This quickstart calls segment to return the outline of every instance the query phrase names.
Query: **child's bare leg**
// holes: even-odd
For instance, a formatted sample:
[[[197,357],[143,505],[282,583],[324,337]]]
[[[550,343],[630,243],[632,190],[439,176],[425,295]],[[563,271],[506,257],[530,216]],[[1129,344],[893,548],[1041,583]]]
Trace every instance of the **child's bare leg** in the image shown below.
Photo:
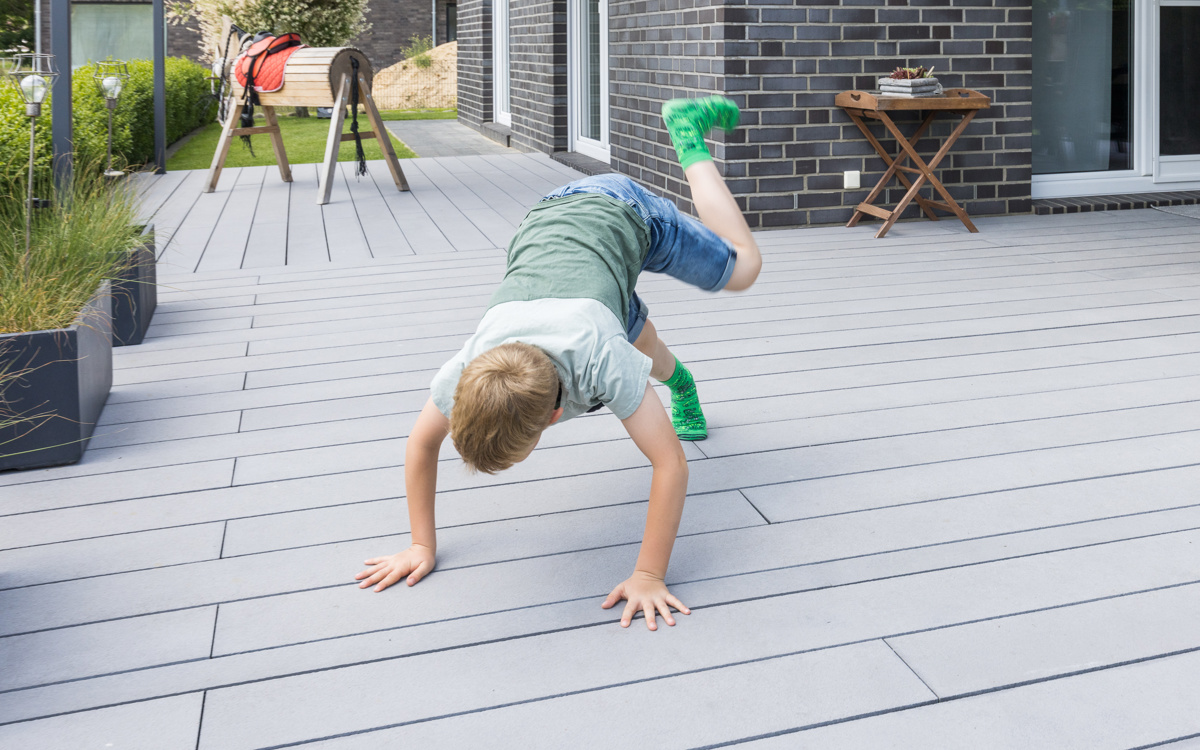
[[[681,440],[697,441],[707,438],[706,419],[701,408],[694,380],[690,372],[669,350],[657,335],[657,331],[651,321],[647,320],[634,345],[637,349],[652,359],[651,376],[669,387],[671,394],[671,413],[673,427]]]
[[[676,365],[675,357],[657,335],[657,331],[650,320],[646,320],[643,329],[634,343],[635,348],[652,359],[651,376],[660,381],[667,381],[674,373]]]
[[[693,200],[702,223],[721,237],[731,242],[739,255],[733,273],[725,288],[734,291],[744,290],[754,283],[761,268],[761,255],[741,212],[712,160],[704,136],[714,126],[729,132],[737,127],[740,112],[733,101],[721,96],[711,96],[699,99],[677,99],[666,102],[662,109],[663,119],[691,190]]]
[[[741,211],[712,160],[696,162],[685,170],[685,176],[691,189],[692,199],[702,223],[719,236],[730,241],[736,250],[738,255],[732,276],[724,288],[733,291],[745,290],[753,284],[761,269],[762,261],[759,249]]]

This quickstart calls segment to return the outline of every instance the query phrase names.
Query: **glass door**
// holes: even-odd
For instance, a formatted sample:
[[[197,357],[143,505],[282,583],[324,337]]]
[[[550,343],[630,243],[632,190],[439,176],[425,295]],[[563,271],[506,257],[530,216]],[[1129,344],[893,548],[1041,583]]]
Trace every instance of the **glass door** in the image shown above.
[[[1034,0],[1033,135],[1033,174],[1052,175],[1123,171],[1132,169],[1132,118],[1131,61],[1132,17],[1130,0]]]
[[[608,47],[608,0],[568,0],[569,51],[568,84],[569,109],[568,113],[569,149],[609,164]]]
[[[1032,196],[1045,198],[1200,189],[1200,0],[1033,0],[1033,79]]]
[[[1170,182],[1200,180],[1200,0],[1162,0],[1158,10],[1158,111],[1156,182]]]
[[[494,122],[511,127],[510,77],[509,30],[509,0],[493,0],[493,118]]]

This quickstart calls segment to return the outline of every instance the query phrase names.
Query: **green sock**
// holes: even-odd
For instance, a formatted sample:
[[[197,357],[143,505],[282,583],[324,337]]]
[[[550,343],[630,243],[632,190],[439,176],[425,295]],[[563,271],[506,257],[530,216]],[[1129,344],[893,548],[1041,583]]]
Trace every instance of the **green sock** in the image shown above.
[[[715,125],[728,132],[736,128],[739,116],[738,106],[732,101],[720,95],[697,99],[675,99],[665,102],[662,108],[662,116],[681,165],[685,169],[701,161],[712,160],[704,139],[705,134]]]
[[[707,437],[706,421],[701,408],[694,380],[687,368],[676,358],[674,372],[668,380],[662,382],[670,389],[672,396],[672,424],[680,440],[701,440]]]

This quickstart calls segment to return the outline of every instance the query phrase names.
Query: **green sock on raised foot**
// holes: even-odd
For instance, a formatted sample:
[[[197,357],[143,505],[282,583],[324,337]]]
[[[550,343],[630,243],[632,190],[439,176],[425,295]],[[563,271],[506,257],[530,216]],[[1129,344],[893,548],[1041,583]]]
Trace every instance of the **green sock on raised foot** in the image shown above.
[[[670,389],[672,396],[672,424],[680,440],[702,440],[707,437],[706,420],[702,411],[693,377],[684,365],[676,358],[674,372],[668,380],[662,382]]]
[[[662,116],[681,165],[685,170],[693,164],[712,159],[703,137],[712,127],[717,126],[728,132],[736,128],[740,114],[737,105],[729,99],[718,95],[697,99],[675,99],[667,101],[662,108]]]

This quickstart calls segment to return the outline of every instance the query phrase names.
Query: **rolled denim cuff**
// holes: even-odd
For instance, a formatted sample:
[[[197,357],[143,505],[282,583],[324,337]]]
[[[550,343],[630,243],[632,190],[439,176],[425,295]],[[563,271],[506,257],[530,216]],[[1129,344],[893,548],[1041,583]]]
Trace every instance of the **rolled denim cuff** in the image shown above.
[[[724,271],[716,285],[706,290],[715,292],[724,288],[728,283],[733,273],[736,264],[737,256],[736,250],[730,242],[722,238],[726,245],[729,251],[729,256]]]

